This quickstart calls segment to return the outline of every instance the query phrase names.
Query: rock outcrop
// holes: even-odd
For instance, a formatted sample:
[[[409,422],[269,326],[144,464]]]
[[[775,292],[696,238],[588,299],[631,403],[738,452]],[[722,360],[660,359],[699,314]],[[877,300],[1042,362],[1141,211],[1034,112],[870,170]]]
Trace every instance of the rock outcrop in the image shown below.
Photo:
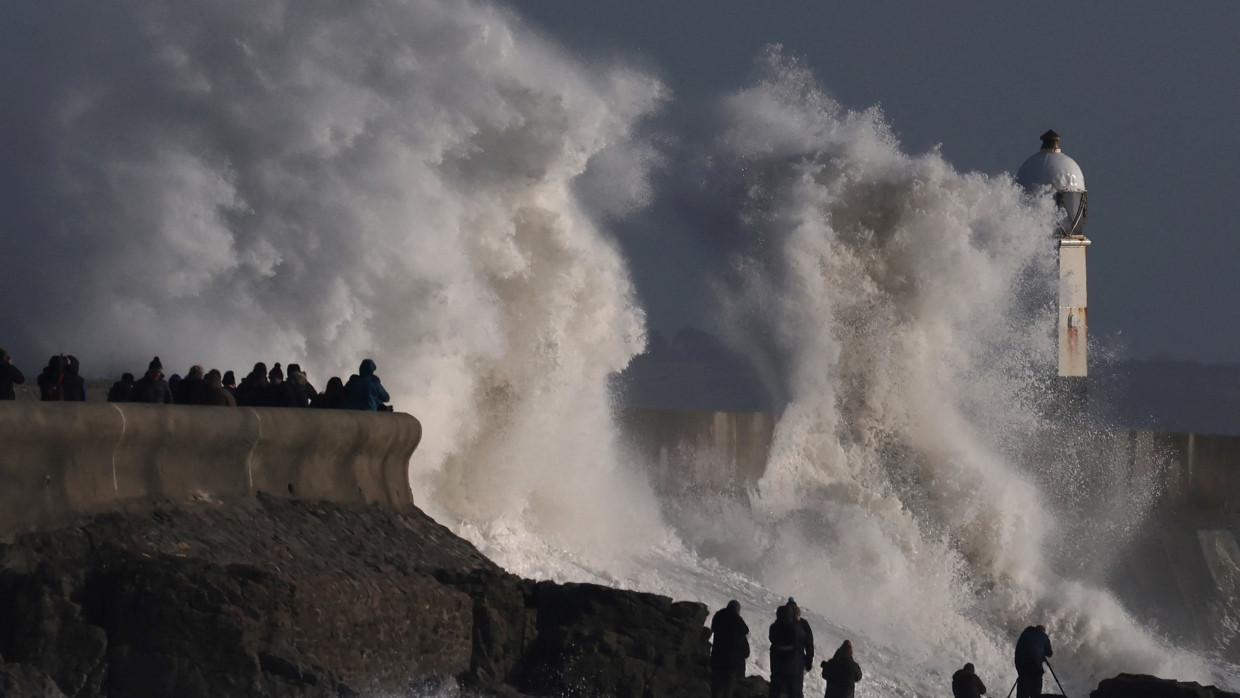
[[[1195,682],[1179,682],[1146,675],[1120,674],[1115,677],[1101,681],[1097,689],[1090,693],[1090,698],[1240,698],[1240,694],[1224,691],[1212,686],[1203,686]]]
[[[398,512],[386,507],[258,498],[250,505],[199,503],[171,505],[140,513],[99,515],[60,529],[22,534],[0,549],[0,657],[0,695],[93,696],[336,696],[376,693],[424,695],[442,684],[459,684],[478,695],[681,696],[708,694],[706,608],[700,604],[586,584],[536,582],[509,575],[420,511]]]

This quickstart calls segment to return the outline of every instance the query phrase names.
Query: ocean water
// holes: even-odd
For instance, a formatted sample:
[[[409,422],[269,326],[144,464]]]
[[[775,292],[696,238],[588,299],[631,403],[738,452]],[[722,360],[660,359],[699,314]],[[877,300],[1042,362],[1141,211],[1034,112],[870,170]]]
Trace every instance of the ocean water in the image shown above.
[[[754,79],[718,100],[712,120],[691,139],[648,127],[675,97],[656,77],[619,63],[570,54],[536,34],[504,6],[455,0],[370,0],[353,4],[124,0],[67,14],[24,4],[1,32],[6,60],[40,68],[4,76],[9,93],[29,96],[1,108],[23,143],[6,169],[24,176],[2,195],[17,222],[4,292],[22,311],[5,317],[18,345],[44,356],[90,339],[95,365],[119,373],[137,356],[238,368],[279,356],[301,361],[317,385],[371,355],[398,408],[418,416],[426,433],[409,471],[418,504],[512,572],[531,577],[604,583],[720,605],[739,598],[752,630],[751,672],[766,673],[765,629],[777,603],[794,596],[807,613],[823,656],[849,638],[866,673],[858,696],[943,696],[953,670],[971,660],[995,693],[1011,683],[1010,644],[1023,626],[1040,621],[1051,631],[1057,675],[1070,695],[1082,693],[1123,670],[1240,687],[1230,664],[1169,643],[1105,587],[1103,572],[1153,502],[1152,483],[1125,477],[1105,433],[1067,432],[1046,414],[1054,403],[1052,204],[1024,196],[1007,176],[959,172],[938,153],[906,154],[879,110],[847,110],[832,100],[813,71],[775,49],[757,59]],[[701,185],[718,219],[731,221],[712,290],[719,302],[710,324],[755,361],[773,392],[786,400],[765,474],[749,492],[657,492],[616,428],[607,380],[645,346],[646,320],[614,222],[651,207],[668,170]],[[688,234],[672,225],[657,236]],[[812,672],[806,690],[823,689]]]

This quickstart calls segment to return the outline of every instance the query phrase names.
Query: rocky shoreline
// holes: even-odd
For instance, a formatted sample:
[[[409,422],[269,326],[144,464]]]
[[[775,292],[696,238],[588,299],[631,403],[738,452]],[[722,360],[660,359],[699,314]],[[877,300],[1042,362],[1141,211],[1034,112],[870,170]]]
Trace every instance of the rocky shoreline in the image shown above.
[[[709,696],[707,608],[701,604],[594,585],[534,582],[507,573],[418,509],[401,513],[388,507],[285,500],[261,495],[245,503],[200,501],[90,517],[58,529],[20,534],[0,547],[0,696],[289,696]],[[1103,682],[1093,696],[1233,696],[1207,687],[1124,675]],[[766,681],[751,676],[742,687],[741,696],[766,696]]]
[[[246,505],[199,502],[90,517],[61,529],[21,534],[0,551],[0,694],[88,696],[285,696],[438,695],[459,684],[474,695],[703,695],[708,694],[706,608],[699,604],[593,585],[534,582],[508,574],[421,511],[398,512],[386,507],[280,500],[261,495]]]

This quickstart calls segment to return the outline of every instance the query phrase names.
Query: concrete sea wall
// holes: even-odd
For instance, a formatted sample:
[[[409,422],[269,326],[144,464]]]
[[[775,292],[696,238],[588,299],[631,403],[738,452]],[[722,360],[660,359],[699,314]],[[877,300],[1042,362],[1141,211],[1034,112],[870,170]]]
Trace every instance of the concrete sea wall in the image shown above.
[[[408,463],[421,438],[421,423],[408,414],[283,408],[225,408],[143,404],[0,402],[0,537],[61,522],[80,516],[169,501],[245,499],[259,492],[276,497],[350,503],[382,503],[404,511],[414,506],[408,482]]]
[[[666,490],[702,488],[716,489],[747,488],[763,476],[778,417],[770,413],[645,409],[627,409],[620,414],[621,428],[628,442],[650,466],[655,485]],[[1104,441],[1126,451],[1131,468],[1143,468],[1158,464],[1165,504],[1173,508],[1210,509],[1240,512],[1240,436],[1126,430],[1108,433]]]

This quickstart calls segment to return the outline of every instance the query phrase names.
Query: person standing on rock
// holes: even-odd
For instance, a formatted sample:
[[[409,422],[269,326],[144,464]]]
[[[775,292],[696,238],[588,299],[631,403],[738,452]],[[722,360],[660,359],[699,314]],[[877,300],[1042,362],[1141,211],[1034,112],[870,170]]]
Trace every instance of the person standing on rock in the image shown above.
[[[769,628],[771,674],[769,698],[803,698],[804,674],[812,667],[813,653],[813,637],[807,621],[802,620],[799,605],[790,597],[787,603],[777,609],[776,620]]]
[[[716,612],[711,621],[712,642],[711,657],[711,698],[732,698],[739,678],[743,678],[750,650],[747,636],[749,629],[740,612],[740,605],[738,601],[730,600],[726,607]]]
[[[1016,698],[1038,698],[1042,693],[1043,670],[1041,665],[1054,654],[1045,627],[1041,625],[1026,627],[1019,637],[1015,647],[1014,662],[1018,675],[1016,690]]]
[[[845,640],[830,659],[821,663],[822,675],[826,682],[825,698],[854,698],[855,684],[862,679],[862,671],[859,665],[853,658],[853,647],[850,640]]]
[[[979,698],[986,693],[987,689],[981,679],[976,674],[974,664],[966,663],[962,669],[956,671],[952,677],[952,686],[953,698]]]

